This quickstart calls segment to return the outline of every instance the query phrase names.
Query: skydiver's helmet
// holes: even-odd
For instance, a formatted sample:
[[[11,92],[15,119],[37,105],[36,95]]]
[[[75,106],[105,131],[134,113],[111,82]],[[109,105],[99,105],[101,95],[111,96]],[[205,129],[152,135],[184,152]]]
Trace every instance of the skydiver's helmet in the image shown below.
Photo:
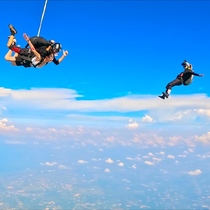
[[[191,65],[186,61],[188,60],[184,60],[184,61],[181,65],[185,68],[189,67]]]
[[[49,42],[51,45],[55,44],[55,41],[54,40],[50,40]]]
[[[62,47],[60,43],[54,43],[52,46],[53,53],[56,55],[62,50]]]

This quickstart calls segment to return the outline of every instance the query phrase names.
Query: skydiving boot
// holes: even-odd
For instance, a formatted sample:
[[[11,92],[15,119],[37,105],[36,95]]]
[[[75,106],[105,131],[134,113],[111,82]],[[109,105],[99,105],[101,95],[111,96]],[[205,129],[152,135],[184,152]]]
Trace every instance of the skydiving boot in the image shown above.
[[[13,34],[13,37],[16,33],[17,35],[17,30],[11,25],[13,24],[10,24],[8,25],[10,30],[12,36]]]
[[[169,94],[164,92],[163,91],[161,96],[157,96],[160,98],[164,99],[169,97]]]

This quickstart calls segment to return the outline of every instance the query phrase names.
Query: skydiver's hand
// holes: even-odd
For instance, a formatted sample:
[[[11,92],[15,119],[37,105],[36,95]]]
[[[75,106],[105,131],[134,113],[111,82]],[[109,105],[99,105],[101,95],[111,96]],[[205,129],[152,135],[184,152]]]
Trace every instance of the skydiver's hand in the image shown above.
[[[203,74],[199,74],[199,77],[203,77],[205,75]]]
[[[28,37],[26,33],[24,33],[23,36],[26,41],[29,41],[30,40],[29,35]]]
[[[63,49],[63,55],[66,56],[68,55],[68,51],[66,50],[65,52]]]

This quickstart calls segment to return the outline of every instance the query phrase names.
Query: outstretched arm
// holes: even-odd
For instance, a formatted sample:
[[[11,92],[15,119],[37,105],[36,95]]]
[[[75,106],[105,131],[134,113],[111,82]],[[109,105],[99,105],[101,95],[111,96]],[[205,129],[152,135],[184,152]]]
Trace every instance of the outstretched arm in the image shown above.
[[[201,77],[205,75],[204,74],[200,74],[193,72],[192,71],[192,75]]]
[[[68,54],[68,51],[63,51],[63,54],[58,60],[54,58],[53,61],[56,65],[60,64],[63,60]]]
[[[28,34],[24,33],[23,35],[25,40],[27,41],[31,50],[37,58],[38,62],[39,61],[41,60],[41,56],[35,49],[33,45],[30,40],[30,37],[26,35]]]

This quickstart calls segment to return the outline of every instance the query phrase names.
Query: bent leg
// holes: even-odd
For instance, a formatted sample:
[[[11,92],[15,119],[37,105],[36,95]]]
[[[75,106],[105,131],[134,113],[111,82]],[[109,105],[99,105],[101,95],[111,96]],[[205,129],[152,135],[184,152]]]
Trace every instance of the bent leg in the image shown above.
[[[16,55],[12,56],[12,50],[9,50],[5,56],[5,60],[11,62],[12,65],[16,66]]]
[[[20,54],[22,49],[19,47],[15,45],[10,45],[9,49],[16,53]]]
[[[182,84],[182,83],[180,79],[176,78],[176,79],[168,83],[166,87],[166,93],[170,94],[168,93],[169,89],[171,92],[172,87],[177,86],[183,85]]]
[[[9,49],[12,45],[14,41],[14,35],[10,35],[7,43],[7,46]]]
[[[166,91],[161,93],[163,94],[160,96],[159,97],[163,99],[168,98],[171,92],[172,88],[172,87],[177,86],[178,86],[182,85],[182,81],[178,78],[176,78],[176,79],[168,83],[166,87]]]
[[[5,56],[5,60],[7,61],[14,62],[16,61],[16,57],[14,56],[12,56],[12,50],[9,50]]]

